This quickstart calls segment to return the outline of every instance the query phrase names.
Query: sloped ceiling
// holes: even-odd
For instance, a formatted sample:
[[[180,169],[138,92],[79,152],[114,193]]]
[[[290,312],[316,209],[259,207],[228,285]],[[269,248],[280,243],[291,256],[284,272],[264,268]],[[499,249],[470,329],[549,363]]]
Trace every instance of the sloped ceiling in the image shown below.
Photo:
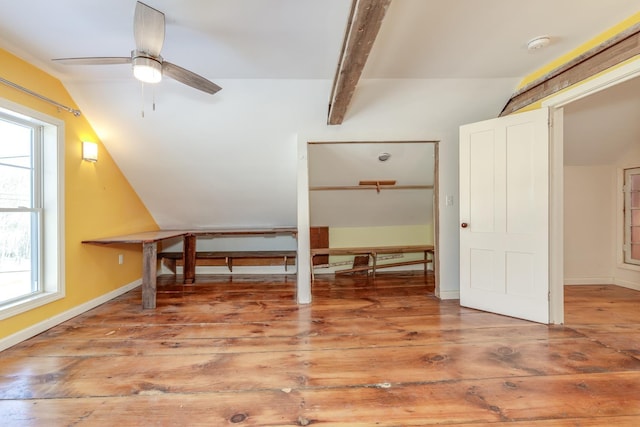
[[[0,0],[0,46],[59,77],[161,227],[256,226],[292,225],[296,223],[296,143],[299,135],[319,136],[332,140],[409,140],[417,134],[454,144],[459,124],[496,117],[522,78],[531,72],[639,11],[637,0],[586,1],[582,0],[455,0],[393,0],[388,11],[343,124],[337,128],[326,126],[327,104],[351,2],[347,0],[147,0],[148,5],[164,12],[168,21],[162,56],[219,84],[224,89],[213,97],[167,79],[155,86],[143,86],[134,80],[129,66],[65,66],[51,62],[51,58],[87,56],[127,56],[133,47],[132,23],[135,0],[88,1],[82,0]],[[526,41],[543,33],[553,37],[550,48],[533,53],[526,50]],[[448,171],[457,168],[454,149],[444,159]]]
[[[433,224],[433,210],[435,159],[435,142],[393,142],[325,144],[309,144],[310,225],[315,226],[329,225],[339,227]],[[379,190],[369,187],[354,189],[362,181],[395,181],[395,185],[383,187]],[[382,161],[378,159],[383,154],[389,154],[388,159]],[[346,187],[346,188],[326,190],[321,188],[335,188]],[[432,188],[410,188],[419,186]]]

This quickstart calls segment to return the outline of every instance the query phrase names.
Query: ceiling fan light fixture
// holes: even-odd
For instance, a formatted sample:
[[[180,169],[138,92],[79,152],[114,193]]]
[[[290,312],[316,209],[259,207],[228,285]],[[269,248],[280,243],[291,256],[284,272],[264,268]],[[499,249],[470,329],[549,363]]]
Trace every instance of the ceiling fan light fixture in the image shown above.
[[[162,66],[160,62],[152,58],[143,56],[138,56],[133,58],[132,62],[133,66],[133,71],[135,78],[145,83],[157,83],[161,81],[162,77]]]

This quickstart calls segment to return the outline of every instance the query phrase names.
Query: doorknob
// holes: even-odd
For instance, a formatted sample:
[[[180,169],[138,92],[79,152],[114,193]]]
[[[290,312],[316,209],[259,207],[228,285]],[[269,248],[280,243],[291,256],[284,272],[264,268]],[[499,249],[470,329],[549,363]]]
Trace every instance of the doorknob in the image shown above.
[[[468,224],[464,222],[462,224],[461,222],[461,227],[463,228],[467,228],[468,226]]]

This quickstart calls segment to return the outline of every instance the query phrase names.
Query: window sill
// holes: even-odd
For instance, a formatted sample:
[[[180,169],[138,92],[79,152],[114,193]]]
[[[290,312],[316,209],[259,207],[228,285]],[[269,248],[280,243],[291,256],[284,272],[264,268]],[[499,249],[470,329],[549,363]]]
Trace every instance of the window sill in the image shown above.
[[[0,307],[0,320],[1,320],[18,315],[63,298],[64,296],[63,292],[47,292],[17,301]]]

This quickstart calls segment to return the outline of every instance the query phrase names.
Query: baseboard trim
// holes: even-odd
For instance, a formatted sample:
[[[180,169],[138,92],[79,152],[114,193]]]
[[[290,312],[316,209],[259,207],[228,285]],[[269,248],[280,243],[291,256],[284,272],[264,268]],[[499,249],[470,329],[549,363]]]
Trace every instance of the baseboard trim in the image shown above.
[[[585,277],[581,278],[564,278],[564,285],[609,285],[615,282],[613,277]]]
[[[640,284],[635,282],[626,281],[626,280],[617,279],[615,282],[615,286],[616,285],[630,289],[640,291]]]
[[[81,314],[113,299],[141,285],[142,279],[137,280],[92,300],[74,307],[64,312],[15,333],[7,337],[0,339],[0,351],[4,350],[41,333],[57,325]]]
[[[441,291],[437,296],[442,300],[449,300],[460,299],[460,292],[458,291]]]

